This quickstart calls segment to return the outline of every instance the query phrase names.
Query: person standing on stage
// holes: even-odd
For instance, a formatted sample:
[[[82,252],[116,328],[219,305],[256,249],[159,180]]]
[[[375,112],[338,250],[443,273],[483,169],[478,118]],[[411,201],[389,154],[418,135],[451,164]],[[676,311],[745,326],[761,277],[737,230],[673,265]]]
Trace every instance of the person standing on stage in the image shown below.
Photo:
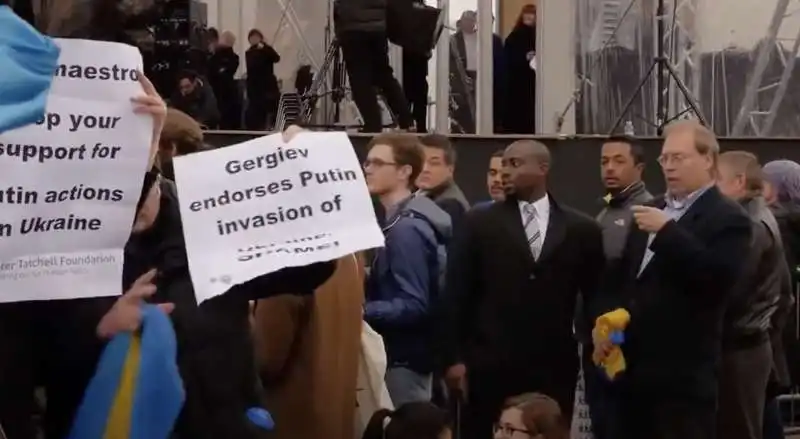
[[[383,121],[377,91],[381,91],[390,110],[396,118],[400,129],[409,130],[414,122],[402,88],[395,77],[388,57],[387,18],[387,0],[336,0],[334,8],[334,20],[337,39],[340,45],[350,83],[353,98],[364,122],[363,132],[377,133],[383,131]]]
[[[622,346],[627,363],[625,374],[618,383],[621,393],[615,439],[663,438],[704,439],[715,437],[718,378],[718,366],[721,360],[722,328],[725,305],[744,265],[751,239],[751,222],[741,207],[721,194],[714,184],[720,147],[713,132],[696,122],[688,120],[673,123],[665,129],[666,138],[658,161],[662,167],[668,188],[665,196],[651,203],[633,207],[635,225],[630,232],[620,264],[604,285],[604,294],[619,294],[618,301],[601,312],[624,306],[630,313],[631,320],[625,331],[625,342]],[[594,353],[601,359],[610,351],[610,344],[597,342]]]
[[[275,66],[281,59],[280,55],[265,39],[261,31],[253,28],[248,34],[248,41],[250,45],[245,55],[247,74],[246,84],[248,105],[245,114],[245,125],[248,130],[261,130],[270,129],[275,119],[280,97],[280,89],[275,72]]]
[[[596,291],[604,263],[601,229],[593,219],[559,203],[548,194],[546,181],[551,162],[550,152],[544,144],[531,140],[513,142],[503,154],[503,181],[507,196],[504,201],[470,211],[460,225],[449,253],[446,287],[449,303],[444,307],[449,313],[443,339],[443,355],[447,366],[446,381],[452,390],[461,392],[467,399],[464,432],[472,439],[491,437],[493,424],[507,398],[527,392],[541,392],[555,399],[568,420],[572,412],[578,368],[578,347],[572,330],[578,294],[591,294]]]
[[[416,133],[423,133],[427,132],[428,99],[429,86],[427,78],[429,69],[429,62],[432,55],[431,50],[423,53],[405,48],[403,48],[402,59],[402,64],[403,86],[406,98],[410,106],[410,110],[413,116]],[[423,0],[410,0],[412,3],[425,6]]]

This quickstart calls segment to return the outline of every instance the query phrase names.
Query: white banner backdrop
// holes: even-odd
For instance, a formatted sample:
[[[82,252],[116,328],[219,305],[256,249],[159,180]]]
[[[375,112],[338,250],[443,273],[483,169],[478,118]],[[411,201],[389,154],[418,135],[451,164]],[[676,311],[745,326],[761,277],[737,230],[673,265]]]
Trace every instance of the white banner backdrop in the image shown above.
[[[176,158],[174,164],[189,266],[198,302],[220,295],[235,285],[282,268],[336,259],[344,255],[383,245],[384,237],[378,225],[358,159],[346,133],[301,133],[287,145],[279,134],[258,138],[237,145]]]
[[[45,117],[36,124],[0,134],[0,173],[3,177],[0,195],[0,302],[61,299],[115,295],[120,293],[124,245],[129,237],[148,159],[152,133],[152,118],[134,114],[130,99],[143,93],[136,72],[142,68],[142,60],[137,48],[123,44],[78,40],[55,40],[61,48],[59,64],[50,93]]]

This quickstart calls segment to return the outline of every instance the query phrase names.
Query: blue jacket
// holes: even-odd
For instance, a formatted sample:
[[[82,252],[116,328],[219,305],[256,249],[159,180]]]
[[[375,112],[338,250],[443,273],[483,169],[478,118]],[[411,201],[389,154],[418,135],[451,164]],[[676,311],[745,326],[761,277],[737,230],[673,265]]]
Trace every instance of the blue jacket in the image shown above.
[[[444,269],[440,255],[450,238],[452,230],[450,216],[425,196],[413,196],[400,204],[396,212],[389,217],[383,230],[386,238],[384,247],[376,251],[366,288],[366,300],[364,318],[373,328],[383,336],[387,351],[389,367],[407,367],[422,373],[430,372],[434,364],[433,342],[434,330],[434,311],[438,296],[440,274]]]

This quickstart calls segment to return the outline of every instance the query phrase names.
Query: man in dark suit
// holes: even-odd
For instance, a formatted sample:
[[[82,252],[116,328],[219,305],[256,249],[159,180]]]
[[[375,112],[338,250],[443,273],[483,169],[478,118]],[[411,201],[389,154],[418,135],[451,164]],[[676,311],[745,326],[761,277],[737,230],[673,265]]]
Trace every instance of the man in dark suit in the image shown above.
[[[451,312],[443,349],[448,367],[446,377],[450,389],[463,391],[467,398],[464,433],[469,437],[480,438],[491,437],[491,428],[506,398],[528,392],[540,392],[555,398],[568,420],[572,411],[578,367],[578,349],[573,332],[573,319],[577,294],[594,294],[604,263],[601,230],[594,220],[556,202],[547,192],[546,181],[551,159],[547,146],[535,141],[525,140],[512,143],[503,154],[503,181],[507,196],[505,200],[468,213],[461,225],[449,254],[447,285],[447,310]]]
[[[723,320],[726,300],[739,275],[749,248],[751,229],[750,220],[741,207],[721,194],[714,184],[719,147],[713,132],[693,121],[679,121],[667,127],[665,140],[659,160],[667,182],[667,195],[649,206],[633,206],[635,223],[629,236],[615,280],[606,285],[605,294],[619,293],[621,301],[617,305],[629,309],[631,320],[625,332],[624,352],[629,366],[620,382],[622,394],[616,438],[643,439],[677,438],[686,439],[707,439],[715,437],[715,418]],[[595,341],[595,353],[600,356],[608,352],[608,345]]]

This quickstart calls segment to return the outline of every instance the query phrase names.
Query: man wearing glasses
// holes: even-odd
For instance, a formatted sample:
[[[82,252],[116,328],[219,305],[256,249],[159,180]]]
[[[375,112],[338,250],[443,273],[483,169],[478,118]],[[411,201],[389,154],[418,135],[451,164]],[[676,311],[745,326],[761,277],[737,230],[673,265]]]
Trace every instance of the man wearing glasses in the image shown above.
[[[435,319],[432,310],[440,291],[440,273],[444,271],[446,262],[445,247],[451,234],[451,218],[428,197],[412,195],[413,184],[423,168],[424,153],[417,137],[407,134],[386,133],[372,138],[364,165],[366,180],[370,193],[378,199],[386,213],[384,222],[385,246],[376,250],[366,287],[364,320],[383,336],[388,358],[386,384],[395,407],[407,402],[430,401],[434,363],[433,340]]]
[[[723,315],[727,298],[740,273],[749,250],[751,231],[750,220],[740,206],[723,196],[714,184],[720,148],[713,132],[694,121],[681,121],[667,126],[660,162],[667,184],[667,194],[651,204],[632,207],[635,221],[616,274],[606,288],[607,294],[619,294],[619,305],[629,310],[632,319],[625,332],[624,352],[629,366],[618,384],[622,392],[618,435],[614,437],[636,439],[645,438],[654,439],[667,438],[702,439],[715,437],[715,418],[717,398],[717,370],[720,359]],[[595,343],[595,352],[601,357],[608,352],[608,344]]]

